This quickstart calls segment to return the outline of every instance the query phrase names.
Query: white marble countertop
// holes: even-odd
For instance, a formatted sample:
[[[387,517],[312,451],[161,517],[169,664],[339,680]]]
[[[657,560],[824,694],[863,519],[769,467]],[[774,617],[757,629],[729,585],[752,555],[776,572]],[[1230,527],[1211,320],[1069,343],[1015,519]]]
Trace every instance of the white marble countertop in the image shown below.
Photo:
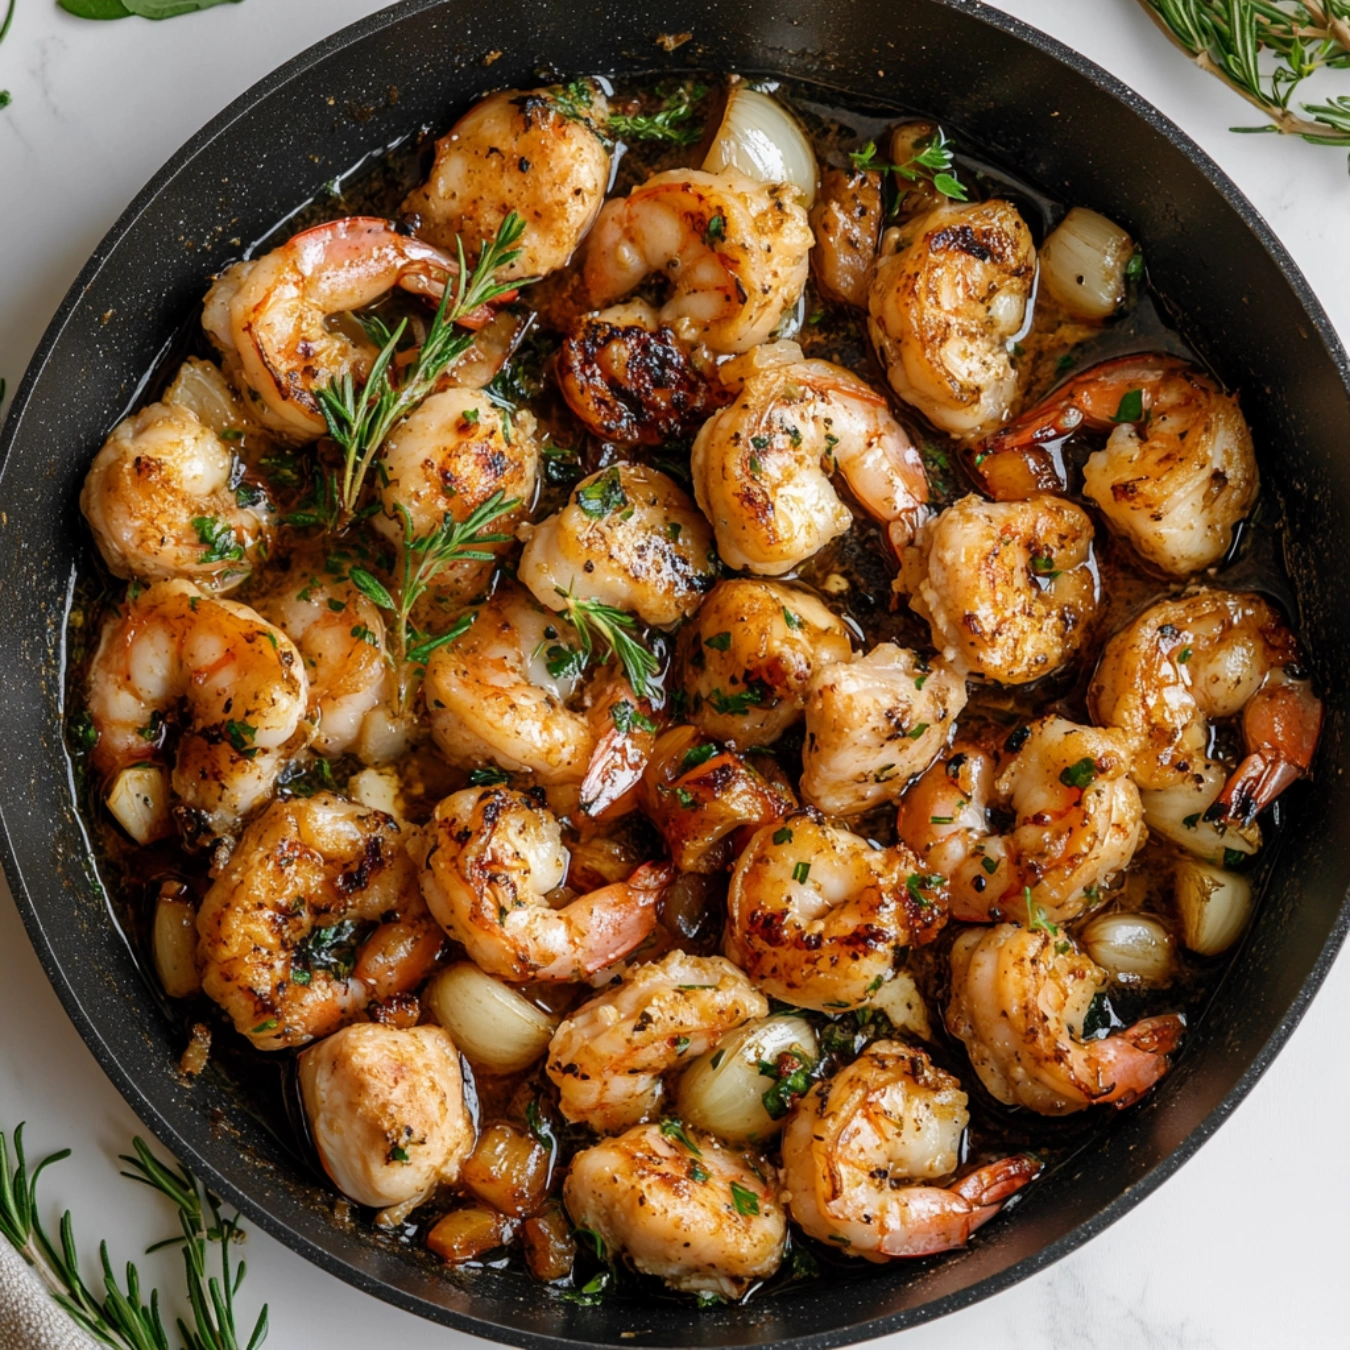
[[[1350,1022],[1350,960],[1343,955],[1287,1049],[1228,1123],[1176,1177],[1107,1232],[1058,1265],[996,1298],[887,1342],[911,1350],[959,1342],[989,1350],[1074,1346],[1084,1350],[1345,1346],[1350,1340],[1343,1300],[1344,1215],[1350,1207],[1350,1174],[1324,1160],[1340,1156],[1350,1085],[1321,1071],[1339,1060],[1341,1033]],[[333,30],[379,8],[378,0],[253,0],[162,24],[75,22],[48,0],[20,0],[13,28],[0,51],[0,86],[14,96],[0,116],[0,370],[12,392],[46,324],[88,254],[137,190],[188,135],[273,67]],[[1234,177],[1288,246],[1344,336],[1350,337],[1350,187],[1344,154],[1279,138],[1231,136],[1226,127],[1252,120],[1236,99],[1169,49],[1133,0],[1002,0],[1001,6],[1102,63],[1178,122]],[[76,1157],[49,1174],[43,1186],[48,1205],[74,1208],[83,1250],[93,1258],[98,1237],[109,1237],[117,1264],[166,1234],[173,1217],[117,1176],[114,1158],[142,1128],[87,1052],[48,986],[7,895],[0,902],[0,981],[5,1007],[0,1042],[0,1128],[28,1119],[30,1149],[72,1146]],[[379,1303],[308,1265],[260,1232],[249,1237],[246,1303],[270,1302],[273,1350],[354,1344],[425,1350],[478,1343]],[[142,1263],[168,1291],[180,1287],[176,1255]]]

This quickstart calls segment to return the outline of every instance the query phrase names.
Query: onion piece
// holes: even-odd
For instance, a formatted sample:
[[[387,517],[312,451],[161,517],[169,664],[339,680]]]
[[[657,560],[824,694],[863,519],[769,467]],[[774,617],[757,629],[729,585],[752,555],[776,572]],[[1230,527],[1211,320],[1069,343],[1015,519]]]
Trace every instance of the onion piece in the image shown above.
[[[1160,986],[1170,983],[1174,969],[1173,940],[1165,924],[1152,916],[1123,912],[1114,912],[1095,917],[1082,931],[1080,939],[1093,961],[1105,970],[1119,983],[1137,986]]]
[[[771,1116],[766,1108],[763,1095],[775,1087],[777,1079],[759,1072],[760,1062],[772,1064],[785,1052],[796,1052],[808,1061],[814,1061],[819,1051],[813,1027],[802,1018],[782,1015],[750,1022],[723,1038],[717,1047],[694,1060],[680,1078],[676,1092],[679,1115],[686,1123],[714,1134],[734,1144],[758,1142],[775,1136],[784,1122]]]
[[[173,832],[169,813],[170,799],[166,772],[162,766],[151,764],[137,764],[123,769],[117,775],[106,799],[110,812],[131,838],[139,845],[146,845]]]
[[[1226,951],[1238,938],[1248,922],[1252,907],[1251,885],[1244,877],[1198,861],[1187,859],[1178,863],[1174,873],[1174,896],[1181,919],[1183,940],[1188,948],[1200,955],[1213,956]]]
[[[1107,319],[1124,303],[1127,294],[1126,270],[1134,254],[1135,245],[1128,233],[1105,217],[1081,207],[1074,207],[1046,239],[1039,253],[1041,279],[1055,299],[1075,317],[1096,321]]]
[[[932,1029],[928,1010],[912,976],[905,972],[900,972],[884,985],[866,1006],[885,1012],[897,1032],[907,1032],[924,1040],[932,1040]]]
[[[517,1072],[531,1065],[545,1052],[559,1020],[535,1006],[514,989],[484,973],[471,962],[460,962],[438,973],[423,990],[423,1002],[439,1025],[449,1031],[456,1045],[475,1067],[499,1074]]]
[[[177,888],[170,888],[171,894],[161,894],[156,904],[152,928],[152,958],[156,973],[165,992],[170,998],[184,998],[194,993],[200,988],[200,976],[196,959],[198,939],[195,909],[192,904],[175,893]]]
[[[397,818],[402,816],[400,809],[400,795],[401,785],[397,772],[391,768],[368,767],[353,775],[348,784],[348,793],[354,802]]]
[[[817,162],[811,144],[798,120],[777,101],[733,77],[720,122],[701,167],[711,173],[733,170],[759,183],[793,183],[801,192],[808,210],[814,203],[818,178]]]

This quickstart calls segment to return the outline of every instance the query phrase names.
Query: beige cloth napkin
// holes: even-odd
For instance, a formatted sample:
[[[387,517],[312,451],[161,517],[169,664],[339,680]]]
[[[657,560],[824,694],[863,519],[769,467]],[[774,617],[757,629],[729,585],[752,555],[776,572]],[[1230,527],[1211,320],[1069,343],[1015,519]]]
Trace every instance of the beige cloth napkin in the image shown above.
[[[0,1350],[97,1350],[96,1343],[78,1329],[68,1316],[53,1300],[39,1279],[4,1238],[0,1238]]]

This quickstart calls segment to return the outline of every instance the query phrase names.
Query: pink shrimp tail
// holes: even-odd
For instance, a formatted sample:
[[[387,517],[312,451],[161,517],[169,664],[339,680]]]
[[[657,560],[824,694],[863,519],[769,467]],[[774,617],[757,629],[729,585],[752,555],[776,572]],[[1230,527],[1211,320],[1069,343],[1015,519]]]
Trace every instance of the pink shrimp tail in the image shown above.
[[[946,1189],[918,1186],[904,1190],[904,1222],[883,1235],[878,1248],[888,1256],[906,1258],[926,1256],[966,1245],[972,1233],[1000,1212],[1003,1202],[1033,1179],[1041,1171],[1042,1163],[1026,1155],[1014,1155],[982,1167]]]
[[[1026,1185],[1040,1173],[1044,1163],[1030,1155],[1016,1154],[986,1165],[955,1182],[950,1189],[964,1199],[979,1207],[997,1206]]]
[[[584,932],[579,947],[534,972],[534,978],[541,980],[571,980],[587,977],[630,954],[649,936],[657,922],[656,907],[679,874],[670,862],[654,862],[641,865],[626,881],[607,886],[575,900],[567,908]]]
[[[1093,1065],[1102,1081],[1111,1084],[1107,1091],[1092,1098],[1095,1102],[1114,1103],[1119,1109],[1134,1103],[1165,1074],[1170,1066],[1169,1056],[1179,1045],[1185,1030],[1185,1021],[1180,1015],[1170,1014],[1143,1020],[1124,1031],[1092,1043],[1089,1049]]]
[[[1320,736],[1323,706],[1303,680],[1268,683],[1248,704],[1243,716],[1244,737],[1251,751],[1230,778],[1216,804],[1222,818],[1246,826],[1296,780],[1307,773]]]

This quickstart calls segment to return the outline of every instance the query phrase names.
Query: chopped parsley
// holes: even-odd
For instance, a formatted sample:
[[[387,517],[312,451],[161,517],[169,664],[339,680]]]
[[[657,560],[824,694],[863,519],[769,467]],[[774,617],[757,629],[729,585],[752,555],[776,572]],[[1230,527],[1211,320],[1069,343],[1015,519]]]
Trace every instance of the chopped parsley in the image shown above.
[[[1063,785],[1081,790],[1091,786],[1097,774],[1096,761],[1091,757],[1085,757],[1060,771],[1059,780]]]
[[[614,511],[628,505],[628,499],[624,491],[617,466],[612,466],[575,491],[575,503],[582,512],[593,519],[600,519]]]
[[[732,1181],[730,1187],[733,1203],[737,1212],[744,1216],[757,1216],[760,1211],[758,1196],[751,1190],[742,1186],[738,1182]]]

